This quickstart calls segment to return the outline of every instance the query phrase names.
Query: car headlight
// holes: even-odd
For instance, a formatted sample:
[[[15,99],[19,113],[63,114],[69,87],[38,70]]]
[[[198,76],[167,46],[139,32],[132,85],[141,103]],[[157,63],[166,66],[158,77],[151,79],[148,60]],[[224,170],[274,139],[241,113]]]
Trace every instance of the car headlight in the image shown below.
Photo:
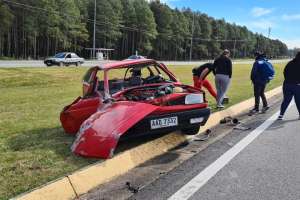
[[[190,94],[185,97],[185,104],[188,105],[193,104],[197,104],[204,103],[204,97],[202,93],[198,93],[200,94]]]

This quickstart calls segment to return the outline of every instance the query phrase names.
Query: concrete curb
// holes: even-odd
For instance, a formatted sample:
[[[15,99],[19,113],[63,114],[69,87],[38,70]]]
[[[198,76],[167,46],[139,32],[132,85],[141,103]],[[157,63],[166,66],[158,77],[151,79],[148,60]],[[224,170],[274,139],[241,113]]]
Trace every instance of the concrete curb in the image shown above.
[[[234,105],[224,110],[217,112],[213,113],[210,117],[208,121],[204,127],[202,127],[202,130],[205,130],[213,127],[219,124],[220,120],[224,118],[225,117],[229,116],[233,117],[238,115],[244,112],[249,110],[254,107],[254,98],[251,98],[249,99]],[[278,95],[282,92],[282,88],[281,86],[274,89],[267,92],[266,91],[266,96],[268,99],[276,95]]]
[[[187,141],[189,138],[182,134],[174,132],[157,139],[131,149],[117,155],[111,159],[84,168],[58,180],[47,184],[29,192],[16,197],[13,199],[28,200],[40,200],[73,199],[104,183],[109,181],[114,178],[125,173],[148,160],[160,155],[181,144]],[[232,106],[227,109],[212,114],[207,123],[201,130],[205,130],[213,127],[219,124],[220,120],[228,116],[236,116],[252,108],[255,100],[252,98]],[[267,98],[277,95],[281,93],[281,86],[266,93]]]

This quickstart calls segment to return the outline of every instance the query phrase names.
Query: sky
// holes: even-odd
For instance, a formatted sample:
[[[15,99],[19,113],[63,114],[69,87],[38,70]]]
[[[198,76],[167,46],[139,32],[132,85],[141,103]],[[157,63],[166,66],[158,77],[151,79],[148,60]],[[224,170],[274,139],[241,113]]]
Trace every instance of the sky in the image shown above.
[[[223,18],[228,22],[246,26],[250,30],[268,36],[268,29],[271,28],[270,38],[279,39],[285,43],[290,48],[300,47],[300,0],[226,0],[160,0],[166,3],[173,8],[179,8],[188,7],[195,11],[199,11],[207,14],[212,17],[219,19]]]

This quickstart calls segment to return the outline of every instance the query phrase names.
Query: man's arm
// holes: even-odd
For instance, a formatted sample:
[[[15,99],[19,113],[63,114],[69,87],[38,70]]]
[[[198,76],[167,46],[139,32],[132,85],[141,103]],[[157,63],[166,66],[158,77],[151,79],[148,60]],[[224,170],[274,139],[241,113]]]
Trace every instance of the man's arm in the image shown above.
[[[228,64],[229,74],[229,78],[233,77],[232,76],[232,62],[229,58]]]
[[[253,83],[255,78],[256,77],[257,69],[257,63],[256,61],[253,65],[251,72],[251,74],[250,78],[252,81]]]
[[[290,73],[290,67],[292,64],[290,61],[286,66],[284,70],[284,71],[283,75],[284,73],[284,78],[287,79]]]
[[[212,71],[214,75],[216,75],[217,67],[217,59],[215,59],[213,65],[213,70]]]

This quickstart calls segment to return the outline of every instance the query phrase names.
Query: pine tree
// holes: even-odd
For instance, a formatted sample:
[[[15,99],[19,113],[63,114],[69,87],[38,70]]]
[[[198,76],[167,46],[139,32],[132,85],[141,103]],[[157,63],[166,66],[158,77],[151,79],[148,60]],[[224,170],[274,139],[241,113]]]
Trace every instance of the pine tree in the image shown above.
[[[150,8],[148,4],[145,0],[133,0],[136,13],[137,24],[136,25],[138,30],[138,34],[136,39],[137,41],[137,49],[140,54],[149,55],[153,48],[151,42],[156,38],[157,34],[155,19],[154,18],[153,13]]]

